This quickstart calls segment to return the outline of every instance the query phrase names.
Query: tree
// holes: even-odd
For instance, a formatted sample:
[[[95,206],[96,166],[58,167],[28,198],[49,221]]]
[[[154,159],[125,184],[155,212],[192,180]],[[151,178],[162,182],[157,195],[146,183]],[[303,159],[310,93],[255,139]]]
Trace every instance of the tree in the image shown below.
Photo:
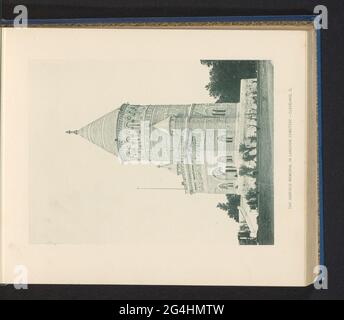
[[[249,152],[256,149],[256,147],[248,147],[246,144],[242,143],[241,143],[239,147],[239,151],[240,153],[244,153]]]
[[[251,155],[250,153],[246,152],[243,154],[243,160],[246,161],[251,161],[255,160],[256,156],[257,155]]]
[[[206,86],[207,91],[208,89],[210,95],[219,100],[216,102],[230,102],[235,103],[240,101],[240,87],[242,79],[257,78],[257,66],[255,62],[251,61],[238,61],[216,60],[201,60],[201,64],[208,66],[210,69],[209,73],[210,77],[210,82]]]
[[[240,153],[244,153],[247,149],[246,145],[242,143],[241,143],[239,147],[239,151]]]
[[[257,210],[258,206],[258,200],[256,199],[251,199],[253,200],[249,200],[247,203],[249,206],[251,210]]]
[[[228,204],[224,203],[218,203],[217,208],[221,208],[220,209],[225,211],[229,211],[229,207]]]
[[[240,168],[239,173],[241,176],[245,176],[256,177],[257,173],[257,170],[254,168],[248,167],[244,165],[243,164]]]
[[[246,194],[245,198],[248,200],[257,199],[257,197],[258,193],[256,188],[251,188],[251,190],[250,188]]]
[[[258,193],[257,188],[252,188],[248,190],[245,197],[247,201],[247,203],[250,207],[252,210],[256,210],[258,207]]]
[[[230,218],[236,220],[234,221],[239,222],[239,211],[238,207],[240,206],[240,202],[241,198],[240,195],[228,194],[226,195],[227,201],[226,203],[219,203],[216,207],[226,212]]]

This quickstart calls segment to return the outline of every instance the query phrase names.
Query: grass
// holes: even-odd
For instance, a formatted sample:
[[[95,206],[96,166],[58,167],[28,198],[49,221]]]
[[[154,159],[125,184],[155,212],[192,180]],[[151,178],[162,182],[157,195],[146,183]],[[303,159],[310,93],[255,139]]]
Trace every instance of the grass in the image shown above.
[[[258,125],[257,136],[258,143],[257,152],[257,170],[258,210],[259,214],[258,219],[258,229],[257,240],[260,245],[274,245],[274,190],[273,179],[274,175],[273,150],[273,91],[273,67],[271,63],[266,61],[258,62],[258,78],[257,82],[258,88],[258,95],[257,100],[258,106],[257,113],[257,127]]]

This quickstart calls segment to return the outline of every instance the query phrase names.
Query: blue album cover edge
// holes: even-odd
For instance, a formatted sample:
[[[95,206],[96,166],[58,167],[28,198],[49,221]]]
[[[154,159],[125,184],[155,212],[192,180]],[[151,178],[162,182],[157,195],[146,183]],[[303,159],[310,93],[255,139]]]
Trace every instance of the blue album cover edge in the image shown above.
[[[324,236],[324,210],[323,187],[323,135],[322,120],[323,122],[322,113],[323,108],[322,93],[322,68],[321,35],[321,30],[317,30],[316,36],[317,38],[317,83],[318,117],[318,150],[319,182],[319,215],[320,233],[319,237],[320,253],[320,264],[325,266],[325,259]]]
[[[28,19],[28,25],[34,25],[77,24],[100,24],[98,25],[116,23],[169,23],[198,22],[200,23],[205,22],[262,22],[295,21],[314,21],[314,15],[267,15],[265,16],[218,16],[210,17],[212,16],[190,17],[141,17],[105,18],[83,18],[61,19]],[[10,19],[2,19],[1,23],[5,25],[11,25],[14,21]]]

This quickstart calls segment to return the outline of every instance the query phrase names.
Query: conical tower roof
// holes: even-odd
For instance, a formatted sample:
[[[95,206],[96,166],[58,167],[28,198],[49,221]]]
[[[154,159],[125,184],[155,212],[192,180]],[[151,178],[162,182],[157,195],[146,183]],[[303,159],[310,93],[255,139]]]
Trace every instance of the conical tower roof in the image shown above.
[[[85,126],[78,130],[72,131],[67,131],[69,134],[73,133],[81,136],[86,139],[92,143],[113,154],[117,155],[117,135],[116,131],[117,125],[117,121],[119,113],[119,109],[115,109],[114,111],[110,112],[98,119]]]

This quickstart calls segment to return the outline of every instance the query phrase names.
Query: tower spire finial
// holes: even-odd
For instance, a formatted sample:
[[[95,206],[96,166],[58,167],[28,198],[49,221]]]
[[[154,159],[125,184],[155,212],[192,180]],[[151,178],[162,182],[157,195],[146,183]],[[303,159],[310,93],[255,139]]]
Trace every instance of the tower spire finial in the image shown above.
[[[68,134],[76,134],[77,135],[78,134],[78,130],[72,130],[74,131],[69,130],[65,132]]]

